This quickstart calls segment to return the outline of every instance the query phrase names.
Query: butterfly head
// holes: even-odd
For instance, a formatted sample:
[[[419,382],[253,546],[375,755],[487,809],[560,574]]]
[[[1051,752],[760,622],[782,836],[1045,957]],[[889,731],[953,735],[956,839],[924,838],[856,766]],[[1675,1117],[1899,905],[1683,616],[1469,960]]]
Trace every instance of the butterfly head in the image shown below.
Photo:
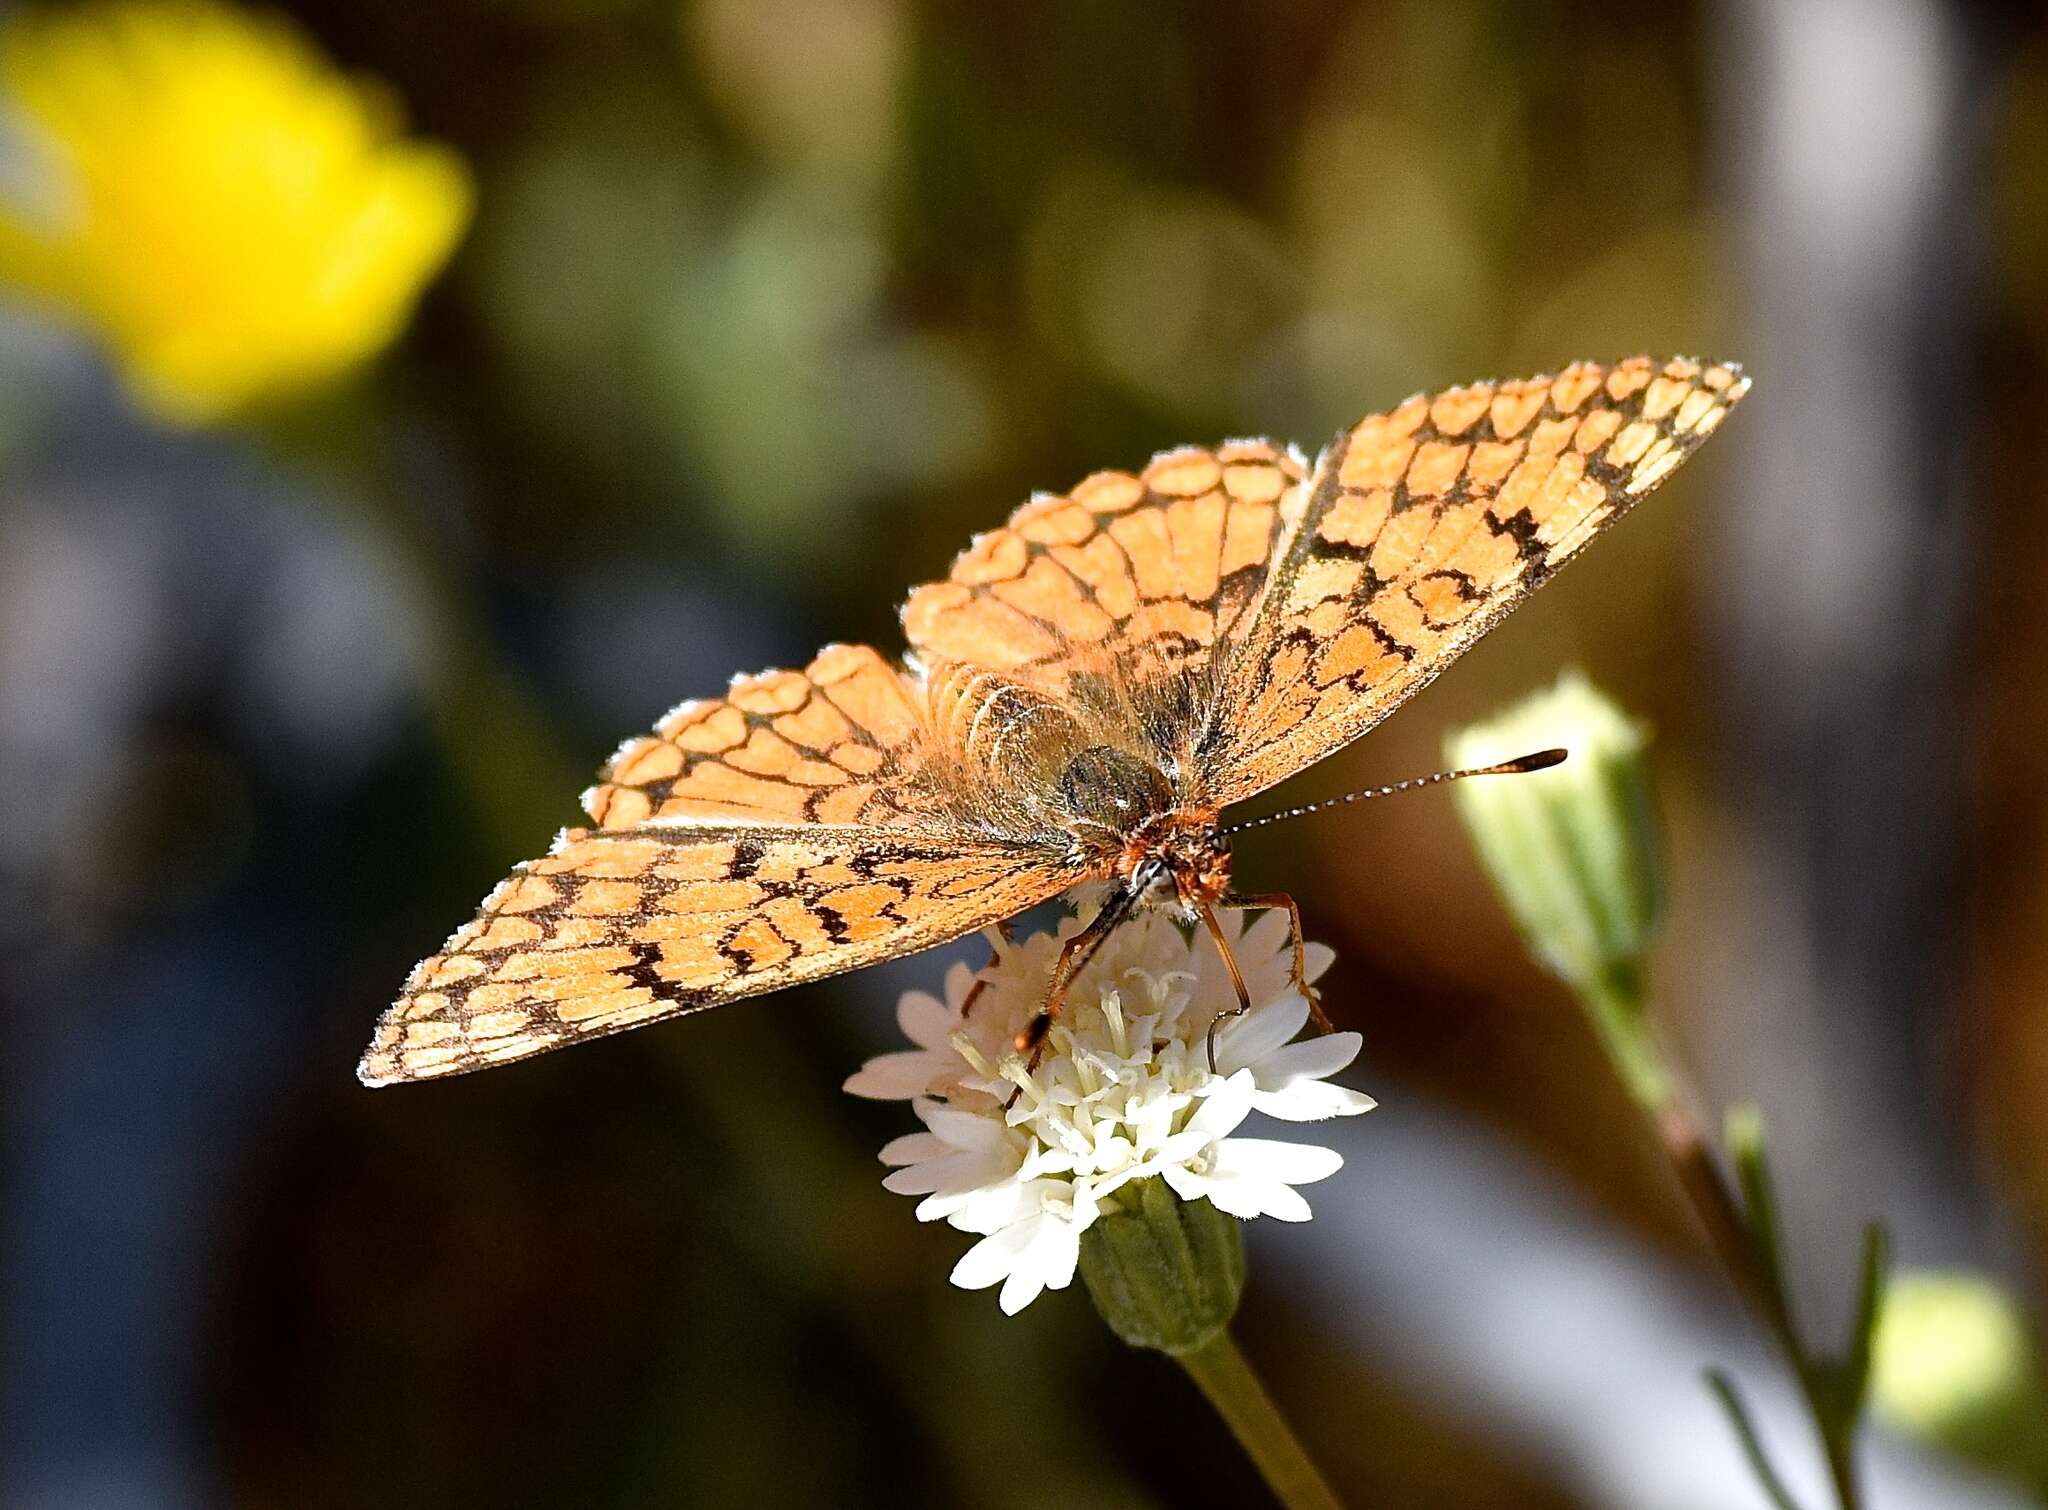
[[[1230,890],[1230,849],[1212,813],[1178,807],[1149,819],[1130,834],[1116,867],[1118,876],[1147,903],[1178,906],[1190,912],[1219,903]]]

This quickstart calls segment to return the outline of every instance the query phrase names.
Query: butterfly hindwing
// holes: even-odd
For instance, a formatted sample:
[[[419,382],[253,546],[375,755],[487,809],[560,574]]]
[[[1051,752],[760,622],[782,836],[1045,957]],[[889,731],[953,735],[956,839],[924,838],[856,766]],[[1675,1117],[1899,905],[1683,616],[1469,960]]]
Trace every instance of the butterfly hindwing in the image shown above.
[[[1064,495],[1040,495],[1018,510],[1004,527],[982,535],[957,559],[947,580],[914,589],[902,613],[911,648],[922,656],[971,664],[1053,689],[1113,661],[1133,668],[1170,662],[1184,670],[1206,661],[1212,646],[1228,638],[1258,595],[1279,529],[1281,502],[1304,474],[1300,462],[1270,441],[1243,441],[1210,450],[1188,447],[1157,456],[1141,473],[1099,472]]]
[[[890,824],[915,820],[936,801],[927,770],[930,752],[923,690],[870,647],[835,644],[821,651],[804,671],[777,670],[735,679],[726,698],[686,702],[667,715],[650,734],[627,741],[583,800],[594,824],[620,830],[645,822]]]

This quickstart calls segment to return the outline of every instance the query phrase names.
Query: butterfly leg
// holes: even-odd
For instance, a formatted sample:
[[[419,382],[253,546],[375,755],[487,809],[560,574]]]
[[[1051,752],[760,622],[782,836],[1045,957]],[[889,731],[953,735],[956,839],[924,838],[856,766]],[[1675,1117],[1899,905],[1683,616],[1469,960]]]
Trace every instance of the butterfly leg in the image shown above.
[[[1113,895],[1084,927],[1064,944],[1051,975],[1044,1005],[1028,1026],[1016,1035],[1015,1045],[1019,1052],[1029,1052],[1034,1067],[1051,1026],[1063,1007],[1066,994],[1076,976],[1093,958],[1110,935],[1129,915],[1136,903],[1136,894],[1126,891]]]
[[[978,975],[971,985],[962,1003],[960,1014],[963,1021],[969,1018],[988,985],[988,981]],[[993,925],[1005,943],[1014,941],[1014,928],[1011,920],[1003,919]],[[996,963],[999,956],[992,950],[991,967]]]
[[[1075,977],[1089,962],[1113,931],[1126,919],[1136,904],[1136,894],[1125,892],[1113,896],[1082,929],[1065,943],[1050,977],[1046,999],[1039,1013],[1013,1040],[1016,1051],[1027,1054],[1026,1071],[1034,1071],[1042,1055],[1051,1026],[1063,1008],[1065,997]],[[1014,1103],[1022,1091],[1021,1084],[1005,1103],[1006,1108]]]
[[[1206,1042],[1208,1058],[1212,1073],[1216,1066],[1216,1034],[1225,1022],[1242,1017],[1252,1009],[1249,993],[1225,932],[1213,908],[1205,905],[1200,908],[1201,919],[1215,943],[1228,972],[1239,1004],[1235,1009],[1218,1014],[1207,1029]]]
[[[1307,981],[1305,965],[1305,936],[1299,906],[1290,894],[1268,893],[1245,896],[1231,896],[1225,904],[1240,911],[1265,910],[1285,910],[1289,918],[1293,959],[1291,980],[1309,1004],[1311,1020],[1318,1035],[1333,1032],[1333,1025],[1322,1009],[1319,992]]]

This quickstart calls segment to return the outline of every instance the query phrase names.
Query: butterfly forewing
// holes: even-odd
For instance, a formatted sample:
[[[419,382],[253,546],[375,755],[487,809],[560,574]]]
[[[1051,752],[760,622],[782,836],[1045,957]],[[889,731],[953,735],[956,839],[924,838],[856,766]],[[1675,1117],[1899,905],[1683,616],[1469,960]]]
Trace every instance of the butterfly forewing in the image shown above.
[[[1077,879],[1058,844],[961,823],[977,802],[956,760],[935,757],[922,688],[868,647],[829,646],[805,669],[736,678],[727,698],[686,703],[618,752],[584,802],[599,830],[569,830],[549,856],[522,866],[486,900],[477,918],[416,969],[383,1020],[358,1072],[370,1084],[457,1073],[907,954],[1000,920],[1062,891]]]
[[[1732,364],[1638,358],[1608,368],[1580,363],[1552,377],[1452,389],[1368,418],[1334,442],[1299,495],[1247,633],[1218,678],[1219,691],[1202,743],[1208,790],[1219,805],[1239,801],[1275,784],[1356,739],[1441,672],[1588,542],[1673,471],[1718,425],[1749,384]]]
[[[567,1043],[760,994],[920,950],[1012,915],[1061,892],[1079,879],[1055,861],[1010,847],[907,828],[858,829],[817,825],[666,828],[650,824],[622,833],[570,830],[546,858],[523,865],[487,899],[477,917],[413,972],[401,997],[387,1012],[358,1071],[370,1085],[443,1075],[515,1060]]]

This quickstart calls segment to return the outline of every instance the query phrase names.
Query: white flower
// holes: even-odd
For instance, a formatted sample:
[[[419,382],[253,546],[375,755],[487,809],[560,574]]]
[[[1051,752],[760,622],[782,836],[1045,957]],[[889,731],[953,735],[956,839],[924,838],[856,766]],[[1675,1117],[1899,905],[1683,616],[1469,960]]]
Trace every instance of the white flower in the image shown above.
[[[951,1274],[964,1289],[1001,1285],[1000,1308],[1010,1314],[1073,1279],[1083,1234],[1131,1181],[1161,1176],[1184,1201],[1205,1198],[1232,1216],[1307,1220],[1311,1209],[1294,1187],[1325,1178],[1342,1164],[1328,1148],[1236,1136],[1251,1112],[1295,1123],[1363,1113],[1372,1099],[1326,1081],[1355,1057],[1361,1039],[1349,1031],[1295,1042],[1309,1016],[1309,1004],[1293,984],[1286,917],[1277,911],[1260,914],[1231,941],[1254,1008],[1217,1029],[1213,1068],[1206,1043],[1210,1026],[1238,1005],[1227,970],[1206,931],[1188,935],[1156,910],[1118,928],[1075,982],[1032,1070],[1013,1043],[1039,1012],[1060,947],[1082,925],[1070,917],[1056,931],[1011,941],[990,930],[994,959],[978,973],[956,964],[946,977],[944,1002],[921,991],[904,994],[898,1021],[915,1048],[877,1057],[845,1084],[857,1096],[910,1101],[925,1130],[892,1140],[882,1151],[888,1190],[922,1197],[916,1215],[982,1236]],[[1327,948],[1309,945],[1305,972],[1313,982],[1334,957]]]

